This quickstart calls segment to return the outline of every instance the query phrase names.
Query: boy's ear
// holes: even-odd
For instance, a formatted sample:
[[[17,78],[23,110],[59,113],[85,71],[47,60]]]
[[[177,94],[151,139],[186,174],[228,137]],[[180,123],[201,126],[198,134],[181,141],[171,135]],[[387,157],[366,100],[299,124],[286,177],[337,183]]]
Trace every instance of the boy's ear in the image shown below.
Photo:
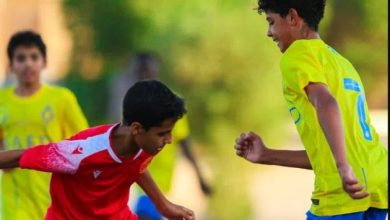
[[[144,130],[142,125],[138,122],[133,122],[132,124],[131,122],[130,129],[132,135],[136,135],[140,134]]]
[[[287,16],[287,21],[288,21],[290,25],[295,26],[297,26],[301,20],[300,16],[299,16],[297,11],[293,8],[291,8],[288,13]]]

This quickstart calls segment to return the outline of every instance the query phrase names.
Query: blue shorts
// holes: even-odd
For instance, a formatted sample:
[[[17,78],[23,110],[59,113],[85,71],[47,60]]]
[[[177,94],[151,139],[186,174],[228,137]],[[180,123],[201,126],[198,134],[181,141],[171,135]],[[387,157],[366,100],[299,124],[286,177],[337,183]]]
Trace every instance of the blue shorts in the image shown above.
[[[388,209],[369,208],[369,209],[363,212],[359,212],[347,214],[338,215],[330,216],[317,216],[313,214],[309,211],[306,214],[307,217],[306,220],[385,220],[387,216],[388,212]]]
[[[163,219],[161,215],[151,200],[147,195],[143,194],[144,195],[139,196],[136,203],[135,208],[135,214],[140,218],[151,220],[161,220]]]

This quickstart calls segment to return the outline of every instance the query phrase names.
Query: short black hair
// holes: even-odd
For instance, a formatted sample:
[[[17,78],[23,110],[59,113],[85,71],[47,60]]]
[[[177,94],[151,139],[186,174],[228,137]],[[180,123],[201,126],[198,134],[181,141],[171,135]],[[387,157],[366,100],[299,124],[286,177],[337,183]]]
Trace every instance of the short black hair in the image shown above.
[[[46,58],[46,46],[41,37],[40,34],[37,33],[33,31],[28,30],[26,31],[21,31],[14,34],[11,38],[8,44],[7,51],[8,57],[10,62],[12,63],[12,59],[16,48],[20,46],[36,46],[42,54],[45,60]]]
[[[172,119],[176,120],[182,117],[186,112],[183,99],[176,95],[165,85],[161,82],[156,80],[144,80],[136,83],[128,89],[123,101],[122,111],[123,115],[122,123],[125,125],[129,125],[134,122],[139,122],[145,130],[147,130],[152,127],[160,126],[165,119]]]
[[[308,24],[308,26],[318,32],[318,27],[320,22],[323,17],[324,13],[326,0],[258,0],[258,7],[257,9],[260,14],[263,12],[271,12],[276,13],[281,15],[279,16],[285,17],[292,8],[296,10],[301,18]]]

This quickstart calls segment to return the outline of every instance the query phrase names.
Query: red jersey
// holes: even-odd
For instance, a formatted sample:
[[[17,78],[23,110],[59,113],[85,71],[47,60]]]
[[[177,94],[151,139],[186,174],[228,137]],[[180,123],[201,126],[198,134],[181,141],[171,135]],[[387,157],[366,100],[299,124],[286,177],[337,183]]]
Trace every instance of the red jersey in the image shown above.
[[[28,149],[23,153],[19,164],[21,168],[52,172],[52,176],[50,186],[50,192],[52,201],[45,218],[46,220],[59,219],[80,219],[85,220],[94,219],[136,220],[137,216],[128,209],[129,191],[131,184],[135,182],[145,170],[153,157],[145,152],[141,150],[133,157],[124,158],[119,156],[112,147],[110,141],[110,136],[112,129],[119,125],[102,125],[82,131],[69,139],[58,143],[52,143],[45,145],[39,145]]]

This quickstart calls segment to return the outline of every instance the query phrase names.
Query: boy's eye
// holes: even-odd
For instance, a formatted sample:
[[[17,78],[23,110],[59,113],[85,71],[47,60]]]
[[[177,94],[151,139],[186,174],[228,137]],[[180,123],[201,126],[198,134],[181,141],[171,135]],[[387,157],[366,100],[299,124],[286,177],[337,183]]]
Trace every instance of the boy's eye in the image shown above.
[[[36,61],[38,58],[38,54],[32,54],[31,57],[33,61]]]
[[[26,58],[25,55],[17,55],[16,58],[17,63],[18,62],[22,62],[25,61]]]

